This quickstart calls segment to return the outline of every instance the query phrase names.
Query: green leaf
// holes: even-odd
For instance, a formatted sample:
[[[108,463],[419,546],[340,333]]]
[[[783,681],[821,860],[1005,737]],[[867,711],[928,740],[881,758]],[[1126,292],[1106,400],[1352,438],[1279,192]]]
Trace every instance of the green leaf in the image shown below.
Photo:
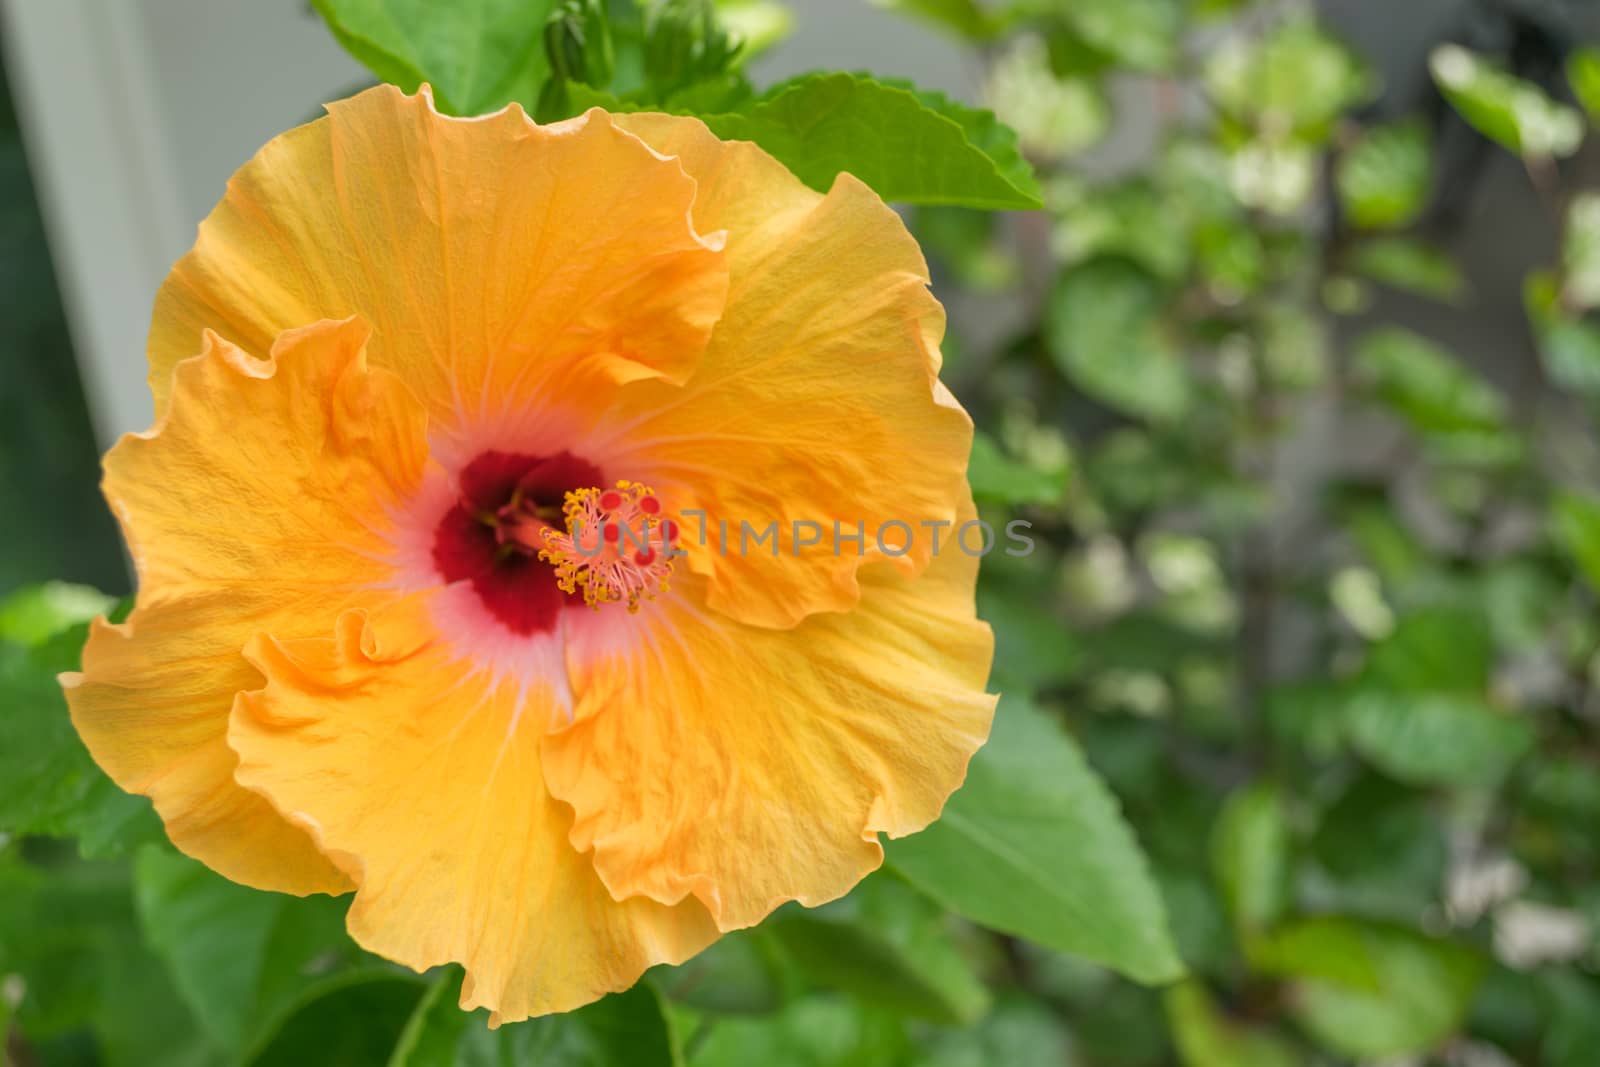
[[[141,942],[124,864],[68,862],[38,868],[17,863],[0,863],[0,975],[7,975],[6,1000],[19,994],[14,1021],[21,1035],[42,1054],[45,1041],[88,1033],[94,1046],[59,1062],[104,1064],[108,1067],[213,1067],[220,1062],[171,986],[159,959]],[[38,1063],[58,1063],[56,1058],[41,1054]]]
[[[723,27],[738,38],[742,45],[739,57],[741,63],[749,61],[781,43],[792,31],[794,20],[793,12],[784,4],[767,0],[716,0],[718,17]]]
[[[1065,494],[1068,476],[1068,470],[1043,470],[1009,457],[992,438],[980,431],[975,434],[968,472],[974,495],[979,500],[1003,504],[1022,505],[1028,504],[1049,505],[1060,503]]]
[[[1069,738],[1049,718],[1023,701],[1003,699],[991,738],[972,760],[965,785],[948,803],[940,820],[922,833],[887,845],[888,863],[932,898],[977,923],[1105,964],[1143,983],[1171,982],[1183,973],[1146,860],[1112,797]]]
[[[870,0],[874,5],[924,21],[965,40],[984,41],[991,39],[1000,31],[999,21],[976,0]]]
[[[1397,327],[1383,327],[1369,334],[1358,343],[1355,369],[1370,383],[1378,398],[1421,433],[1447,434],[1497,431],[1503,427],[1507,407],[1501,394],[1440,347],[1411,331]]]
[[[1308,898],[1319,910],[1349,912],[1411,922],[1426,909],[1438,904],[1450,856],[1443,827],[1426,795],[1375,773],[1364,773],[1349,783],[1335,803],[1325,811],[1310,844],[1307,867],[1315,868],[1315,876],[1306,881],[1316,889]]]
[[[428,988],[419,977],[396,972],[352,971],[312,988],[296,1005],[266,1045],[244,1062],[250,1067],[306,1067],[310,1065],[381,1064],[387,1060]]]
[[[982,1016],[990,1006],[988,992],[949,938],[945,913],[897,879],[881,875],[868,879],[843,901],[818,911],[791,910],[781,913],[765,925],[805,975],[827,988],[844,991],[864,1003],[904,1016],[951,1024],[969,1024]]]
[[[117,600],[91,587],[60,582],[49,582],[11,592],[0,603],[0,642],[29,647],[40,644],[51,636],[73,625],[87,622],[96,616],[111,613]]]
[[[1196,981],[1187,981],[1168,991],[1165,1002],[1168,1018],[1184,1067],[1297,1067],[1303,1062],[1293,1045],[1266,1029],[1253,1027],[1225,1017],[1203,985]]]
[[[1374,961],[1365,949],[1364,922],[1339,916],[1315,916],[1293,921],[1251,939],[1246,945],[1250,966],[1258,973],[1279,977],[1322,979],[1360,990],[1379,993],[1382,983]]]
[[[387,1059],[388,1067],[471,1067],[493,1064],[551,1067],[680,1067],[682,1060],[675,1031],[659,994],[648,981],[565,1014],[548,1015],[490,1030],[487,1011],[466,1012],[457,1007],[463,978],[459,967],[451,967],[429,987],[425,995],[413,1001],[415,1008]],[[382,1058],[350,1062],[385,1062]]]
[[[1085,393],[1118,410],[1150,419],[1173,420],[1181,416],[1189,405],[1190,383],[1182,355],[1161,319],[1166,293],[1156,281],[1132,263],[1120,259],[1099,258],[1070,269],[1061,277],[1047,311],[1046,330],[1052,355],[1060,369]]]
[[[914,213],[913,231],[937,271],[942,267],[965,288],[984,293],[998,293],[1015,285],[1020,278],[1020,262],[997,236],[997,215],[974,209],[924,205]],[[946,334],[947,368],[959,365],[948,346],[954,339],[953,334]]]
[[[1072,1031],[1056,1009],[1042,1002],[1017,998],[1003,999],[977,1026],[954,1030],[936,1031],[924,1038],[917,1067],[1075,1067],[1082,1062],[1075,1052]]]
[[[1554,384],[1577,393],[1592,396],[1600,395],[1600,328],[1587,321],[1560,318],[1550,322],[1540,333],[1540,351],[1546,371]]]
[[[1419,693],[1367,690],[1357,693],[1346,712],[1346,733],[1351,745],[1372,764],[1400,781],[1419,786],[1489,787],[1497,784],[1534,744],[1535,732],[1529,720],[1498,711],[1480,699],[1451,693]]]
[[[1493,655],[1492,632],[1487,620],[1478,610],[1448,607],[1419,608],[1404,615],[1391,633],[1371,650],[1366,666],[1366,679],[1379,687],[1417,692],[1444,691],[1480,696],[1488,687]]]
[[[1206,84],[1217,104],[1229,115],[1262,131],[1288,130],[1303,138],[1322,139],[1342,112],[1370,96],[1376,83],[1370,72],[1348,48],[1322,30],[1311,19],[1297,18],[1286,22],[1262,40],[1240,36],[1214,51],[1205,71]]]
[[[1567,71],[1569,82],[1577,99],[1593,120],[1600,121],[1600,49],[1592,47],[1582,47],[1573,50],[1568,58]]]
[[[1420,1054],[1434,1048],[1460,1028],[1483,973],[1483,959],[1469,947],[1431,939],[1404,929],[1379,924],[1352,922],[1336,930],[1324,929],[1324,936],[1343,940],[1343,956],[1362,958],[1376,985],[1366,988],[1317,976],[1299,981],[1289,1009],[1296,1019],[1323,1047],[1338,1054],[1364,1060]],[[1321,942],[1320,954],[1330,951],[1326,940]]]
[[[887,200],[910,203],[955,205],[991,209],[1033,209],[1042,206],[1037,180],[1016,147],[1015,136],[986,111],[965,107],[936,94],[878,81],[862,74],[834,73],[802,76],[776,86],[746,111],[703,117],[719,138],[753,141],[787,165],[803,182],[826,191],[840,172],[850,172]]]
[[[362,953],[344,932],[346,902],[322,896],[300,898],[254,890],[226,880],[194,860],[163,849],[144,848],[135,861],[135,895],[148,944],[166,961],[176,986],[200,1023],[215,1043],[237,1055],[259,1043],[305,993],[355,966],[388,971],[387,966]]]
[[[912,1058],[913,1049],[903,1024],[892,1016],[843,997],[813,996],[796,1001],[774,1017],[759,1019],[740,1018],[709,1020],[702,1024],[706,1037],[689,1062],[691,1067],[898,1067],[910,1067],[921,1062]]]
[[[1370,128],[1340,160],[1336,176],[1339,195],[1350,221],[1359,228],[1386,229],[1402,227],[1414,221],[1425,207],[1432,189],[1433,174],[1431,146],[1427,128],[1417,121]]]
[[[556,0],[451,0],[450,4],[423,0],[311,0],[340,44],[380,79],[413,93],[423,81],[432,84],[438,109],[449,114],[472,115],[493,111],[514,100],[530,112],[534,111],[539,88],[549,71],[542,40],[545,20],[556,7]]]
[[[88,628],[79,624],[27,649],[0,646],[0,752],[0,831],[12,834],[38,834],[76,838],[85,856],[111,855],[144,841],[161,839],[160,823],[147,799],[125,794],[96,766],[73,727],[57,674],[77,669]]]
[[[1167,283],[1179,283],[1185,279],[1191,260],[1184,204],[1149,181],[1138,179],[1117,182],[1108,185],[1083,183],[1065,179],[1051,183],[1050,202],[1057,219],[1054,236],[1060,255],[1069,264],[1098,257],[1124,256]],[[1171,218],[1173,226],[1151,227],[1148,220],[1158,216]]]
[[[771,1013],[781,1007],[791,990],[789,961],[782,948],[763,926],[725,935],[703,951],[679,965],[657,967],[649,977],[669,1000],[719,1015]]]
[[[1583,139],[1584,125],[1581,116],[1571,108],[1555,102],[1539,87],[1496,68],[1480,56],[1460,46],[1451,44],[1438,47],[1430,57],[1430,68],[1436,85],[1465,121],[1488,138],[1518,154],[1529,157],[1568,157],[1576,152]]]
[[[1590,1067],[1596,1046],[1600,1046],[1600,988],[1586,975],[1565,970],[1551,972],[1547,970],[1541,975],[1547,1017],[1539,1020],[1543,1025],[1539,1034],[1541,1067]]]
[[[1553,503],[1550,524],[1555,541],[1577,565],[1595,591],[1600,593],[1600,497],[1570,493],[1560,494]]]
[[[1084,666],[1082,650],[1068,633],[1051,600],[1030,594],[1037,591],[1037,585],[1029,585],[1026,580],[1004,583],[987,579],[980,587],[978,598],[980,617],[989,622],[997,635],[993,676],[998,687],[1027,691],[1070,678]]]
[[[1275,785],[1263,782],[1238,790],[1228,797],[1213,828],[1211,843],[1212,870],[1237,930],[1247,933],[1275,924],[1287,904],[1289,879],[1289,834],[1283,799]]]
[[[1182,0],[1119,0],[1115,3],[1046,3],[1042,5],[1047,11],[1058,14],[1084,45],[1103,54],[1119,65],[1141,71],[1164,72],[1176,63],[1180,33],[1183,27],[1184,7]]]
[[[1565,306],[1570,297],[1561,281],[1553,271],[1538,271],[1529,275],[1524,287],[1524,304],[1539,344],[1540,355],[1547,373],[1555,385],[1586,396],[1600,396],[1600,327]]]
[[[1392,287],[1443,301],[1454,302],[1463,295],[1467,287],[1467,281],[1457,264],[1446,254],[1414,239],[1399,237],[1386,237],[1365,241],[1355,249],[1349,264],[1353,270],[1370,279]]]

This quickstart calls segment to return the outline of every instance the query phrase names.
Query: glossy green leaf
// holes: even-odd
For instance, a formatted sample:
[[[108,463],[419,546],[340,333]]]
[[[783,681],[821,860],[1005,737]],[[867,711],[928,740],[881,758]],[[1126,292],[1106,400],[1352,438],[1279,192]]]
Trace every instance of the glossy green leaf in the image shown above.
[[[1559,496],[1552,506],[1551,529],[1556,542],[1578,566],[1596,592],[1600,592],[1600,497],[1569,492]]]
[[[76,624],[85,623],[97,616],[110,613],[116,605],[116,600],[91,587],[61,582],[49,582],[15,591],[0,600],[0,642],[29,647],[40,644],[53,635]]]
[[[950,940],[945,914],[939,907],[893,877],[882,875],[868,879],[843,901],[818,911],[788,910],[768,922],[769,931],[807,977],[825,987],[846,992],[862,1002],[900,1015],[949,1024],[969,1024],[987,1012],[989,993]]]
[[[292,1004],[289,1013],[265,1045],[243,1062],[249,1067],[295,1067],[382,1064],[387,1061],[428,988],[418,976],[396,972],[354,971],[313,987]]]
[[[1588,1067],[1600,1042],[1600,987],[1587,975],[1568,970],[1548,971],[1541,975],[1541,1007],[1546,1007],[1548,1014],[1538,1020],[1542,1027],[1538,1033],[1541,1067]]]
[[[1265,1028],[1255,1027],[1226,1017],[1207,990],[1198,981],[1188,981],[1167,992],[1165,1001],[1168,1018],[1184,1067],[1298,1067],[1302,1061],[1293,1045]]]
[[[228,881],[196,861],[165,849],[145,848],[135,858],[135,888],[141,923],[150,946],[167,962],[172,979],[198,1021],[217,1045],[238,1055],[262,1042],[302,996],[336,977],[342,982],[353,967],[387,972],[389,967],[360,951],[345,933],[344,916],[348,902],[322,896],[300,898],[255,890]]]
[[[1369,992],[1381,992],[1382,982],[1375,962],[1365,948],[1364,922],[1340,916],[1316,916],[1292,921],[1251,938],[1246,945],[1250,965],[1257,972],[1278,977],[1318,979]]]
[[[1324,1048],[1339,1054],[1365,1060],[1421,1054],[1443,1042],[1460,1028],[1483,972],[1483,960],[1474,950],[1458,944],[1431,939],[1401,928],[1369,923],[1351,923],[1343,927],[1344,955],[1364,958],[1377,987],[1368,989],[1318,976],[1299,981],[1290,1009],[1295,1018]]]
[[[975,434],[968,472],[974,495],[978,500],[1006,504],[1032,504],[1045,505],[1059,503],[1065,494],[1068,475],[1066,470],[1043,470],[1008,456],[994,440],[986,434],[979,432]]]
[[[1600,328],[1590,321],[1560,318],[1549,323],[1540,332],[1540,353],[1547,373],[1554,385],[1589,396],[1600,396]]]
[[[1067,271],[1059,281],[1047,311],[1046,330],[1051,352],[1061,370],[1086,394],[1121,411],[1151,419],[1170,420],[1181,416],[1190,402],[1190,383],[1183,357],[1161,317],[1165,302],[1164,290],[1153,278],[1125,259],[1095,259]]]
[[[450,4],[423,0],[311,0],[341,44],[380,79],[412,93],[423,82],[431,83],[439,109],[449,114],[472,115],[493,111],[514,100],[532,113],[548,66],[543,47],[544,21],[557,5],[555,0],[451,0]]]
[[[1420,786],[1493,787],[1529,751],[1535,740],[1534,728],[1527,718],[1497,710],[1481,700],[1458,694],[1372,690],[1359,692],[1346,711],[1346,733],[1353,747],[1375,766],[1403,782]]]
[[[767,929],[760,927],[724,935],[706,949],[679,965],[654,968],[649,978],[669,1000],[716,1014],[763,1014],[778,1010],[793,990],[791,961]]]
[[[1592,120],[1600,120],[1600,49],[1593,47],[1582,47],[1573,50],[1568,57],[1567,68],[1568,79],[1575,95]]]
[[[1336,176],[1338,191],[1345,211],[1353,225],[1368,229],[1384,229],[1402,227],[1415,220],[1426,205],[1431,192],[1433,175],[1431,145],[1426,127],[1416,121],[1370,128],[1340,160]]]
[[[1529,276],[1524,285],[1524,305],[1538,341],[1540,354],[1546,372],[1554,385],[1587,396],[1600,396],[1600,326],[1567,305],[1574,299],[1566,290],[1563,278],[1553,271],[1536,271]],[[1570,241],[1565,251],[1569,261],[1574,250]]]
[[[1367,680],[1382,688],[1414,692],[1445,691],[1473,696],[1482,694],[1488,687],[1492,665],[1492,632],[1488,620],[1473,607],[1432,607],[1415,609],[1403,615],[1390,635],[1371,649],[1366,666]]]
[[[1027,691],[1071,678],[1084,666],[1083,648],[1069,632],[1063,619],[1048,601],[1028,594],[1036,587],[1025,578],[1015,582],[989,581],[979,588],[979,616],[991,625],[997,635],[993,672],[994,684],[999,688]]]
[[[88,627],[79,625],[60,632],[29,649],[0,643],[0,738],[0,832],[75,837],[85,855],[108,855],[161,836],[160,824],[148,800],[124,793],[96,766],[72,726],[57,674],[77,669]]]
[[[864,75],[838,73],[803,76],[776,86],[751,107],[740,113],[704,116],[704,120],[722,139],[751,140],[779,159],[811,187],[826,191],[840,172],[850,172],[887,200],[911,203],[956,205],[990,209],[1030,209],[1042,206],[1037,181],[1016,147],[1015,136],[988,112],[955,103],[938,94],[878,81]]]
[[[691,1067],[910,1067],[920,1064],[905,1026],[893,1016],[842,997],[814,996],[796,1001],[775,1016],[764,1019],[741,1018],[706,1020],[703,1040],[687,1061]]]
[[[1275,924],[1287,904],[1289,880],[1289,828],[1282,795],[1273,784],[1260,783],[1238,790],[1227,798],[1213,828],[1211,843],[1212,871],[1237,929],[1245,933]]]
[[[1571,108],[1553,101],[1540,87],[1513,76],[1489,63],[1482,57],[1456,44],[1437,47],[1430,58],[1430,68],[1435,82],[1447,100],[1466,121],[1486,137],[1523,156],[1564,158],[1575,153],[1583,138],[1584,126],[1581,116]]]
[[[567,1013],[544,1016],[490,1030],[487,1011],[463,1012],[458,1005],[463,973],[453,966],[428,987],[426,994],[412,1000],[415,1007],[387,1058],[364,1062],[388,1063],[388,1067],[506,1067],[681,1067],[682,1059],[677,1036],[661,997],[648,981]]]
[[[1008,997],[975,1026],[933,1031],[921,1038],[916,1067],[994,1067],[998,1065],[1036,1065],[1052,1067],[1079,1067],[1080,1059],[1075,1051],[1071,1029],[1055,1009],[1045,1003]]]
[[[947,907],[983,925],[1105,964],[1144,983],[1163,983],[1181,976],[1182,970],[1146,860],[1113,799],[1072,742],[1050,718],[1018,699],[1003,700],[990,741],[973,759],[964,787],[948,802],[940,820],[922,833],[887,845],[888,863],[911,883]]]
[[[1423,433],[1455,433],[1498,430],[1503,426],[1506,404],[1501,394],[1439,346],[1410,331],[1399,327],[1385,327],[1367,335],[1358,345],[1356,367],[1381,401]]]
[[[1468,284],[1459,266],[1446,253],[1413,239],[1400,237],[1386,237],[1365,241],[1354,250],[1350,262],[1351,268],[1362,276],[1394,288],[1445,301],[1455,302],[1465,293]]]
[[[6,976],[3,999],[14,1003],[17,1048],[39,1051],[38,1064],[94,1063],[112,1067],[222,1067],[220,1052],[207,1041],[172,988],[160,960],[141,942],[124,864],[99,862],[34,867],[0,858],[0,975]],[[76,1055],[50,1055],[52,1041],[71,1042],[81,1037]]]
[[[1450,857],[1444,829],[1428,795],[1373,772],[1359,775],[1345,785],[1342,792],[1323,814],[1309,844],[1306,866],[1316,873],[1308,882],[1317,888],[1310,901],[1320,911],[1339,911],[1410,922],[1439,901]]]

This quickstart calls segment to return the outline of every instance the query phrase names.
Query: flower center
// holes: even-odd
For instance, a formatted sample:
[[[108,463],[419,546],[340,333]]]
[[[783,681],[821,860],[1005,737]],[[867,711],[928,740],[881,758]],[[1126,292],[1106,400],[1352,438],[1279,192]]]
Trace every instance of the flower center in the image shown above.
[[[565,530],[541,523],[537,531],[540,558],[554,565],[558,586],[569,595],[581,591],[585,603],[598,610],[604,604],[624,602],[630,612],[637,612],[641,600],[651,600],[668,586],[678,529],[675,521],[662,515],[662,504],[651,489],[636,482],[618,481],[613,489],[585,488],[567,492],[562,508]]]
[[[538,557],[543,544],[538,531],[563,521],[564,498],[571,490],[600,483],[603,473],[591,463],[564,451],[546,456],[487,451],[474,458],[457,476],[458,501],[442,518],[434,531],[432,553],[435,570],[446,583],[468,583],[487,612],[510,632],[523,636],[553,632],[564,608],[583,606],[583,600],[561,589],[554,566]]]

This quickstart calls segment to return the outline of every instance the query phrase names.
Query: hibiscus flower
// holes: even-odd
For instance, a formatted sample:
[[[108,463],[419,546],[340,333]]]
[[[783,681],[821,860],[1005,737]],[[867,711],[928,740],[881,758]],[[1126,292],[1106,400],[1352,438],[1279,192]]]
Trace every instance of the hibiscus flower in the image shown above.
[[[240,172],[158,294],[148,349],[156,422],[107,454],[104,485],[138,569],[138,604],[124,623],[94,625],[79,674],[64,677],[74,723],[100,765],[125,789],[150,796],[175,846],[239,883],[294,894],[354,892],[348,929],[365,948],[418,969],[457,960],[467,971],[461,1003],[507,1021],[580,1006],[795,900],[811,906],[841,896],[883,860],[879,834],[910,834],[934,820],[989,730],[991,633],[974,615],[976,560],[950,533],[974,516],[965,477],[971,422],[937,378],[943,318],[917,247],[894,212],[849,175],[818,195],[752,144],[721,142],[693,118],[594,112],[559,125],[536,126],[516,106],[475,120],[440,116],[429,97],[380,86],[273,140]]]

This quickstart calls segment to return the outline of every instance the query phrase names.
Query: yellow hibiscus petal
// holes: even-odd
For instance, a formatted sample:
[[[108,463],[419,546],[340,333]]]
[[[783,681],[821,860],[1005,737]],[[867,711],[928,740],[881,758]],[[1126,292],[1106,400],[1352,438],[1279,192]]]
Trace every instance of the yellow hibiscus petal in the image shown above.
[[[649,651],[574,648],[571,672],[578,699],[575,723],[545,739],[545,768],[552,793],[575,808],[572,845],[594,851],[594,865],[615,897],[642,895],[668,904],[690,894],[702,901],[723,930],[752,925],[786,899],[814,905],[840,896],[882,861],[878,832],[902,837],[931,823],[963,779],[968,759],[987,737],[996,699],[983,692],[992,654],[992,634],[974,615],[973,584],[978,560],[947,545],[927,571],[913,581],[884,565],[861,570],[862,600],[852,612],[815,614],[789,632],[750,626],[703,610],[704,580],[687,577],[670,597],[651,604]]]
[[[928,290],[927,265],[898,216],[861,182],[843,174],[826,197],[811,191],[754,145],[719,142],[698,120],[637,114],[617,119],[660,151],[675,154],[702,186],[693,210],[698,226],[728,231],[728,305],[701,360],[682,390],[646,381],[623,391],[611,417],[625,427],[630,467],[680,509],[704,511],[687,524],[688,565],[710,577],[708,604],[749,624],[786,628],[813,612],[847,610],[860,595],[855,573],[869,560],[889,560],[908,575],[928,565],[934,525],[952,523],[962,496],[972,433],[970,420],[937,378],[945,313]],[[774,539],[745,540],[744,522],[755,538],[777,523]]]
[[[105,491],[123,527],[139,576],[139,605],[120,627],[98,623],[85,650],[82,673],[63,678],[74,723],[98,763],[126,790],[151,796],[175,845],[238,882],[296,893],[343,891],[350,883],[270,807],[232,782],[233,758],[225,745],[226,722],[236,693],[260,683],[240,654],[249,637],[262,630],[290,636],[326,632],[344,608],[392,600],[381,527],[391,506],[417,491],[426,463],[424,411],[397,378],[365,367],[366,326],[351,321],[322,323],[283,335],[264,361],[208,334],[204,352],[176,368],[171,404],[153,431],[125,437],[106,457]]]
[[[589,860],[567,843],[571,815],[545,789],[538,741],[553,710],[551,692],[496,681],[461,661],[436,636],[421,595],[380,615],[346,614],[333,640],[256,641],[248,654],[269,680],[265,690],[240,697],[228,739],[240,756],[239,780],[265,794],[291,821],[311,827],[321,847],[353,869],[359,887],[347,921],[354,937],[367,948],[418,970],[455,960],[467,967],[462,1007],[490,1007],[495,1023],[571,1009],[630,985],[652,964],[681,962],[718,936],[704,908],[692,900],[671,908],[642,898],[618,902],[605,890]]]
[[[261,615],[265,606],[248,593],[212,592],[141,607],[129,622],[118,626],[94,622],[84,654],[84,672],[63,677],[74,723],[99,765],[125,790],[150,796],[171,840],[182,850],[242,884],[297,894],[348,892],[354,885],[318,850],[304,832],[286,822],[263,798],[240,787],[232,776],[238,761],[225,739],[227,717],[235,692],[260,685],[260,676],[242,659],[239,615]]]
[[[537,127],[516,107],[471,120],[436,113],[426,87],[413,97],[382,85],[329,106],[327,116],[275,138],[235,175],[223,200],[202,225],[195,247],[176,264],[157,297],[149,348],[151,385],[161,411],[171,371],[206,327],[260,351],[281,331],[309,321],[360,314],[373,324],[372,361],[397,372],[426,401],[437,424],[447,427],[519,402],[576,363],[618,382],[653,376],[679,381],[688,373],[722,307],[727,281],[718,235],[699,236],[688,219],[696,187],[677,162],[657,155],[599,111],[555,126]]]

